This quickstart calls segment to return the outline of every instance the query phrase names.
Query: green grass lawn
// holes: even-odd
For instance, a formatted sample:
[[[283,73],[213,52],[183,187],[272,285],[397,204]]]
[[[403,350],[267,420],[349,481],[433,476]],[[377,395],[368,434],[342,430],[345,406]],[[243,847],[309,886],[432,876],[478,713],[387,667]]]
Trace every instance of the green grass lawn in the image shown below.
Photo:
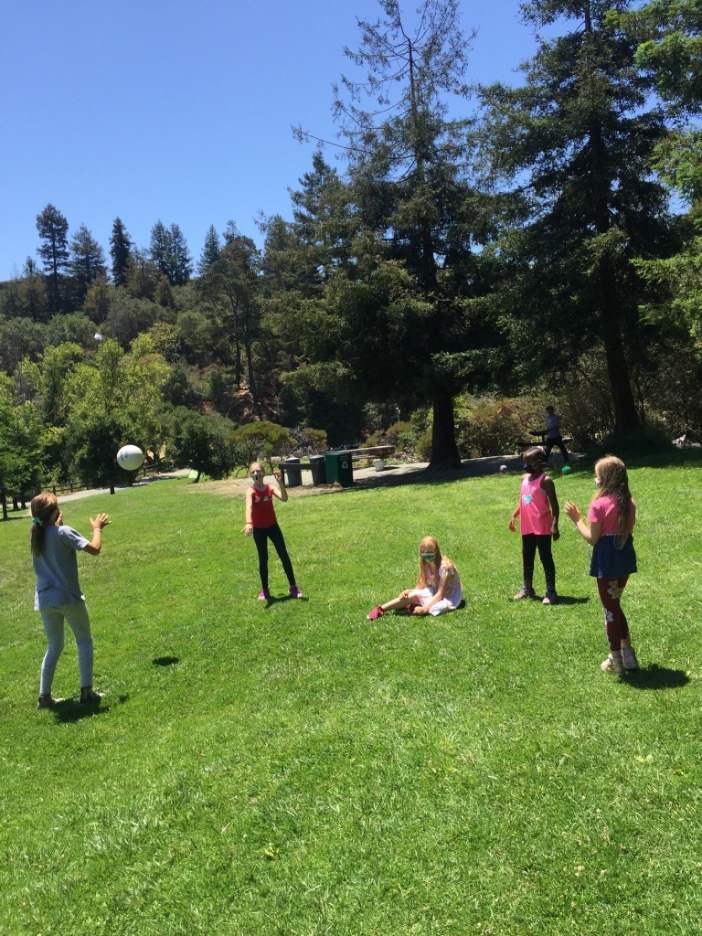
[[[100,558],[78,558],[95,636],[96,686],[106,694],[97,715],[70,704],[53,713],[34,709],[44,640],[39,617],[32,610],[33,583],[26,518],[0,524],[0,804],[0,932],[10,934],[440,934],[695,933],[702,927],[702,635],[702,467],[635,468],[630,481],[639,506],[636,540],[640,572],[630,581],[624,604],[643,670],[621,681],[598,670],[607,650],[594,581],[587,576],[589,550],[564,516],[562,538],[555,546],[559,593],[571,600],[550,609],[534,602],[512,603],[521,573],[520,538],[506,530],[519,485],[515,475],[296,498],[277,508],[306,601],[260,605],[254,543],[241,535],[243,504],[174,480],[64,504],[65,522],[87,533],[89,516],[106,509],[112,516]],[[414,583],[417,541],[431,532],[460,568],[468,601],[465,610],[437,619],[388,616],[372,625],[364,619],[369,607]],[[56,695],[77,695],[76,648],[69,633],[53,687]],[[559,497],[586,505],[593,489],[589,471],[556,480]],[[271,556],[272,593],[288,592],[279,562]]]

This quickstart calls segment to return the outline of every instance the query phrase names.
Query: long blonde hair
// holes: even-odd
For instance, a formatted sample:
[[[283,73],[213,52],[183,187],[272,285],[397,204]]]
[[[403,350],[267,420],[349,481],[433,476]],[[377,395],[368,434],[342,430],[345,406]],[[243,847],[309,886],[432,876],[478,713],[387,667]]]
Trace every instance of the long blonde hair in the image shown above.
[[[418,588],[423,588],[427,587],[427,567],[431,567],[433,574],[435,583],[438,577],[438,572],[443,562],[450,564],[451,560],[441,554],[438,542],[433,536],[426,536],[421,541],[419,545],[419,571],[416,586]],[[422,551],[430,551],[434,552],[435,556],[434,562],[430,564],[422,560],[421,555]]]
[[[617,546],[621,548],[627,540],[630,532],[630,519],[632,508],[632,497],[629,487],[627,469],[622,460],[612,454],[599,459],[595,465],[595,476],[600,480],[600,484],[592,499],[593,501],[604,495],[608,495],[616,499],[618,511],[618,523]]]
[[[44,548],[46,528],[50,525],[51,517],[54,512],[58,510],[58,499],[53,493],[44,491],[37,495],[31,500],[30,507],[33,520],[30,545],[32,554],[35,558],[41,556]]]

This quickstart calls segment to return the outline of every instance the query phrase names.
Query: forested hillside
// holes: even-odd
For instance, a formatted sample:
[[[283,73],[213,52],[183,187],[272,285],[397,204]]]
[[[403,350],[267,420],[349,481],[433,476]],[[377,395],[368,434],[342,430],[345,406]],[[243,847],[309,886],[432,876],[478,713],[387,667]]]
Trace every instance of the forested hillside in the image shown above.
[[[426,0],[416,31],[406,30],[398,2],[383,0],[378,23],[360,21],[359,47],[348,54],[361,81],[342,78],[335,104],[344,162],[336,162],[322,141],[305,176],[292,185],[290,214],[261,220],[259,243],[238,233],[235,217],[221,233],[211,226],[194,256],[178,224],[155,219],[148,245],[133,243],[127,219],[115,218],[109,245],[100,245],[85,225],[48,203],[37,216],[37,251],[18,278],[0,283],[0,486],[11,493],[72,477],[96,484],[115,481],[114,451],[125,441],[220,477],[255,453],[316,449],[389,434],[400,447],[426,456],[437,469],[515,441],[532,424],[546,398],[556,402],[578,444],[616,438],[666,438],[702,430],[702,151],[699,118],[702,95],[702,6],[699,0],[660,0],[638,9],[623,0],[529,0],[522,14],[542,35],[516,86],[467,87],[471,42],[457,27],[457,0]]]

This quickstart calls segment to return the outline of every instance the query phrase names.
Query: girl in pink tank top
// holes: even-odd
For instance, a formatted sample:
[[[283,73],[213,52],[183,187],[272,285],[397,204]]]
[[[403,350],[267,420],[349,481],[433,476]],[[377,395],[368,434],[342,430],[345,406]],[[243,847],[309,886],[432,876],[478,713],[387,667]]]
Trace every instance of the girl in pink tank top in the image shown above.
[[[551,541],[559,538],[558,522],[559,508],[554,482],[544,474],[545,456],[542,447],[536,446],[527,450],[522,456],[529,472],[522,477],[519,502],[510,517],[509,530],[515,532],[515,521],[519,519],[522,542],[523,572],[523,585],[515,596],[515,600],[536,597],[533,586],[534,561],[537,548],[544,569],[546,584],[546,592],[542,603],[549,605],[557,602],[556,583],[556,572],[551,550]]]

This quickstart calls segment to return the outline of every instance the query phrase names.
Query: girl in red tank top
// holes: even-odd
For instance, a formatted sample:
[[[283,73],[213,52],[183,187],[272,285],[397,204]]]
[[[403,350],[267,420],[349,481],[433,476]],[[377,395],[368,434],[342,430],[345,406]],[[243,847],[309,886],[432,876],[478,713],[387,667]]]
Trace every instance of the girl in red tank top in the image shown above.
[[[253,535],[257,550],[261,583],[261,590],[258,597],[261,601],[270,602],[270,595],[268,579],[268,538],[272,541],[288,579],[290,596],[294,598],[303,598],[302,593],[297,586],[292,565],[281,530],[277,522],[273,501],[274,496],[283,502],[289,499],[282,472],[279,468],[273,473],[280,489],[264,483],[261,463],[255,462],[250,465],[249,473],[253,483],[246,495],[245,525],[242,532],[248,536]]]
[[[509,530],[515,532],[515,521],[519,518],[522,539],[523,585],[514,597],[517,600],[536,597],[533,586],[533,576],[535,556],[537,549],[544,569],[546,584],[546,593],[543,599],[544,604],[553,604],[557,601],[556,584],[556,572],[551,550],[551,541],[559,538],[558,520],[559,508],[554,482],[544,474],[545,454],[541,447],[535,446],[524,452],[523,458],[528,471],[522,478],[519,501],[510,518]]]

